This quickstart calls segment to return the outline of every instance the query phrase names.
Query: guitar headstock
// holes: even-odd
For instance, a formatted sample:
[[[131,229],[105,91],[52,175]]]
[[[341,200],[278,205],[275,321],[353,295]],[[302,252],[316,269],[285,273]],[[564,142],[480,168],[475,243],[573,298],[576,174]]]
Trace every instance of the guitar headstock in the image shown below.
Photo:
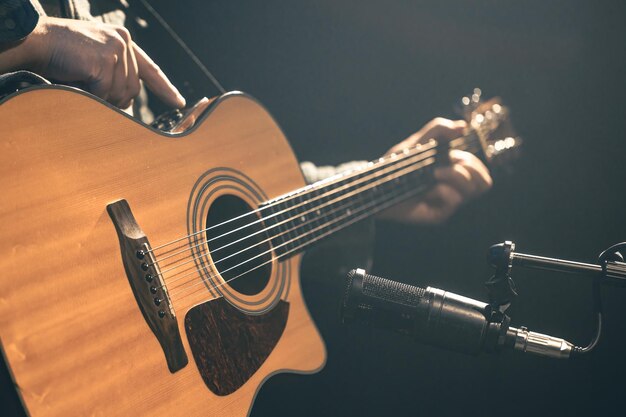
[[[498,166],[508,162],[519,154],[519,149],[523,141],[515,132],[511,122],[509,109],[502,104],[499,96],[485,101],[481,99],[482,93],[479,88],[475,88],[472,94],[461,99],[461,114],[470,127],[470,134],[474,134],[480,145],[482,156],[489,165]]]

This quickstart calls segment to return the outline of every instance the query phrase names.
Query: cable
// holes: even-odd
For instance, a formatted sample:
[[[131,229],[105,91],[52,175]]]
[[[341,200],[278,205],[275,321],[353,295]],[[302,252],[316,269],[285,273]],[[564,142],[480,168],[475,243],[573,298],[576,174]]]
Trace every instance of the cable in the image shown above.
[[[626,242],[620,242],[622,243],[615,244],[605,250],[599,255],[598,260],[602,268],[602,272],[593,281],[592,286],[593,310],[596,315],[596,327],[594,336],[588,345],[584,347],[575,346],[571,354],[579,355],[591,352],[598,345],[602,330],[602,313],[601,290],[601,285],[607,274],[607,265],[609,261],[618,261],[622,262],[624,260],[619,250],[626,249]]]
[[[602,307],[600,293],[600,285],[603,275],[602,275],[594,279],[592,286],[593,298],[593,308],[596,315],[596,324],[595,333],[588,345],[584,347],[574,346],[572,351],[572,355],[579,356],[579,355],[591,352],[597,345],[601,336],[602,328]],[[603,268],[603,273],[605,273],[607,269]]]
[[[177,33],[173,29],[159,13],[145,0],[139,0],[144,7],[157,21],[163,28],[196,65],[207,78],[223,95],[226,91],[219,81],[216,78],[201,61],[197,56]]]

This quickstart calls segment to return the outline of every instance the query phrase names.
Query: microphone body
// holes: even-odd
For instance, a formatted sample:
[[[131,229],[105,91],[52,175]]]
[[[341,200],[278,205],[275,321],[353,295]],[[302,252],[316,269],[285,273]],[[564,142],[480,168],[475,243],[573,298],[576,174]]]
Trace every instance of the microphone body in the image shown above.
[[[401,283],[367,274],[363,269],[355,269],[348,274],[346,291],[342,308],[342,318],[344,322],[359,322],[377,327],[388,328],[410,337],[419,342],[474,355],[484,352],[494,352],[506,348],[514,349],[557,358],[568,358],[574,345],[564,340],[528,331],[524,328],[518,329],[509,326],[510,321],[509,317],[486,303],[432,287],[422,288]]]

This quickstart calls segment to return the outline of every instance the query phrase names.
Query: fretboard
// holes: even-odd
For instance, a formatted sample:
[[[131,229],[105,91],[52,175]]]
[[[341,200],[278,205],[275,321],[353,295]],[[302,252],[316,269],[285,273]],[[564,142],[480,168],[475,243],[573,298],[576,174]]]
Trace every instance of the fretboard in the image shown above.
[[[447,154],[448,148],[457,148],[474,152],[478,149],[476,136],[470,135],[455,140],[444,146],[440,145],[434,140],[405,150],[400,153],[387,155],[360,168],[343,173],[315,183],[269,201],[262,205],[263,218],[268,236],[271,240],[276,255],[282,258],[300,252],[320,240],[348,226],[377,214],[386,209],[410,198],[418,196],[430,188],[433,181],[433,171],[443,150]]]

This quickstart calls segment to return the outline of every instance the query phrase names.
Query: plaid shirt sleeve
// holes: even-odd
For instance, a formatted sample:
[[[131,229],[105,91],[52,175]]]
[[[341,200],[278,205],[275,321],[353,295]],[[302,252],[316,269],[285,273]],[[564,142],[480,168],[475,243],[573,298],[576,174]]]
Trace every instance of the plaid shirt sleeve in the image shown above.
[[[306,182],[310,184],[347,171],[360,168],[367,165],[368,161],[355,161],[347,162],[337,166],[318,166],[313,163],[308,161],[300,162],[300,167]]]

